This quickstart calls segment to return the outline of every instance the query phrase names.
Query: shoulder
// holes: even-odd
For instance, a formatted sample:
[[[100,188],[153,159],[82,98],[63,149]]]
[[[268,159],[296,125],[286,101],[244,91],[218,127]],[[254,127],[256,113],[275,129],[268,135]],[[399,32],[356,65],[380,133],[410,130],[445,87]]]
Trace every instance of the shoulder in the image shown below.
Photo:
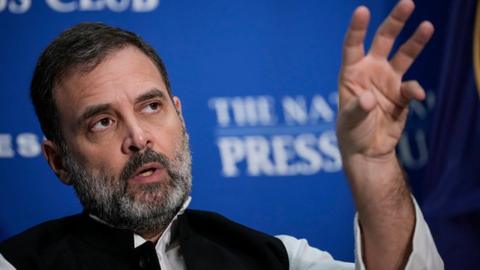
[[[221,263],[231,262],[234,264],[225,264],[221,267],[209,269],[288,269],[288,255],[284,245],[278,238],[242,225],[216,213],[204,211],[190,210],[186,210],[184,214],[179,217],[179,228],[186,260],[198,257],[206,258],[210,258],[218,264]]]
[[[72,233],[72,231],[75,227],[80,226],[83,215],[79,214],[42,223],[3,241],[0,244],[0,252],[9,262],[18,261],[23,261],[26,263],[36,257],[40,257],[41,253],[55,248],[61,246],[61,243],[66,241]]]
[[[27,246],[35,245],[36,244],[47,245],[52,242],[56,242],[67,234],[75,224],[78,224],[81,219],[82,214],[77,214],[79,215],[75,215],[53,220],[47,221],[26,230],[14,236],[3,241],[0,245],[0,251],[13,247],[20,247],[24,248]]]
[[[229,219],[217,213],[206,211],[193,210],[187,209],[184,215],[188,224],[189,224],[192,230],[203,235],[212,235],[210,236],[221,235],[222,238],[226,236],[230,237],[234,237],[241,235],[242,237],[249,236],[253,238],[258,238],[266,240],[274,241],[278,241],[278,239],[272,236],[243,225]]]

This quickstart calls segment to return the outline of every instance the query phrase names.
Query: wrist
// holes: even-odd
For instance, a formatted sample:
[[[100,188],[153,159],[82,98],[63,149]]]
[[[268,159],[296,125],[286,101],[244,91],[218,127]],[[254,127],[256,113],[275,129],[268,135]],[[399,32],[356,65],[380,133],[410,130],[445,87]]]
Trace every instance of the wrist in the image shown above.
[[[409,196],[409,190],[401,167],[395,153],[392,154],[373,157],[360,154],[349,155],[343,157],[343,164],[354,198],[358,210],[374,208],[381,205],[387,201],[395,201]]]
[[[390,181],[397,176],[403,174],[398,160],[394,151],[388,154],[373,156],[358,153],[352,154],[344,154],[342,151],[342,160],[344,169],[350,182],[360,181],[365,184],[371,181],[375,183],[382,182],[383,179]]]

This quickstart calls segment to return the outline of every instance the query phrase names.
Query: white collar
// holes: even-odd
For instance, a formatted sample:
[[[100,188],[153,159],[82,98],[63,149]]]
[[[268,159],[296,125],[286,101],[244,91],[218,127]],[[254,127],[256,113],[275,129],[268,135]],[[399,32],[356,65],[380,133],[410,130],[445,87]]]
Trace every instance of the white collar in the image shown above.
[[[189,196],[185,202],[183,204],[181,208],[169,224],[160,237],[157,242],[156,245],[155,249],[158,250],[166,250],[171,241],[172,229],[172,225],[177,219],[179,215],[183,214],[186,209],[190,203],[191,201],[191,197]],[[146,239],[145,239],[141,236],[135,233],[134,234],[134,246],[135,248],[141,245],[147,241]]]
[[[171,241],[171,235],[172,225],[177,219],[179,215],[183,214],[185,210],[186,210],[192,199],[190,195],[188,197],[183,204],[181,208],[169,224],[158,240],[156,246],[156,250],[161,250],[165,251],[167,247],[168,243],[169,245]],[[146,242],[148,240],[146,240],[138,234],[134,233],[134,248],[135,248]],[[89,214],[90,217],[95,220],[103,224],[107,225],[111,227],[115,227],[96,216],[92,214]]]

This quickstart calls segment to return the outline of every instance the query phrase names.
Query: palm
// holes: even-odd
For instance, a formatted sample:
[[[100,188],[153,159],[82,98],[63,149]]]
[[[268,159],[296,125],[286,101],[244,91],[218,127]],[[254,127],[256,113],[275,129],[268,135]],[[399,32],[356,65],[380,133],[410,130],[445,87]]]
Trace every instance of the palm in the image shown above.
[[[363,45],[363,41],[368,23],[369,15],[367,8],[360,8],[355,11],[345,42],[343,66],[341,70],[339,86],[340,100],[340,112],[337,127],[341,146],[344,151],[375,157],[393,153],[403,130],[405,123],[409,98],[421,99],[424,94],[421,88],[411,84],[408,90],[408,85],[402,84],[402,77],[431,36],[433,29],[429,23],[424,23],[420,25],[415,33],[399,50],[390,61],[388,57],[396,37],[413,9],[413,2],[403,1],[398,4],[379,29],[375,37],[369,52],[365,55]]]
[[[342,103],[347,104],[355,101],[355,99],[365,91],[372,91],[377,101],[376,105],[364,120],[350,130],[350,136],[357,141],[356,147],[358,151],[370,155],[382,155],[392,151],[397,143],[405,123],[406,109],[395,102],[400,99],[401,77],[396,74],[390,67],[388,62],[370,57],[366,57],[354,65],[345,68],[342,77],[340,84],[340,90]],[[376,74],[374,77],[370,74]],[[340,121],[344,120],[349,121],[341,118]]]

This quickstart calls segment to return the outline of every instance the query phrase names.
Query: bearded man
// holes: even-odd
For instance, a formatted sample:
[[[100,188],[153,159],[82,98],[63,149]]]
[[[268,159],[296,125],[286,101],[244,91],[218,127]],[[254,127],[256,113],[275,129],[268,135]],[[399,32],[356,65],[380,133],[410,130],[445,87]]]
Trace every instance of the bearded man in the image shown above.
[[[80,24],[64,32],[48,46],[39,59],[31,84],[31,96],[43,131],[47,139],[42,146],[45,157],[55,174],[65,183],[73,186],[84,208],[81,214],[43,223],[0,244],[0,265],[2,269],[275,269],[397,269],[443,269],[443,265],[421,213],[409,192],[395,154],[395,147],[404,127],[409,99],[424,99],[424,92],[417,82],[402,82],[403,75],[431,37],[434,27],[425,21],[391,59],[387,59],[396,37],[414,8],[412,0],[401,0],[378,30],[369,52],[365,54],[363,44],[369,17],[369,10],[361,6],[355,11],[345,40],[343,66],[340,73],[340,109],[337,129],[342,157],[358,211],[356,223],[356,264],[336,261],[327,253],[311,247],[304,241],[288,236],[273,237],[235,223],[217,214],[187,209],[191,187],[191,162],[188,139],[180,99],[173,95],[164,64],[152,48],[133,33],[98,23]]]

